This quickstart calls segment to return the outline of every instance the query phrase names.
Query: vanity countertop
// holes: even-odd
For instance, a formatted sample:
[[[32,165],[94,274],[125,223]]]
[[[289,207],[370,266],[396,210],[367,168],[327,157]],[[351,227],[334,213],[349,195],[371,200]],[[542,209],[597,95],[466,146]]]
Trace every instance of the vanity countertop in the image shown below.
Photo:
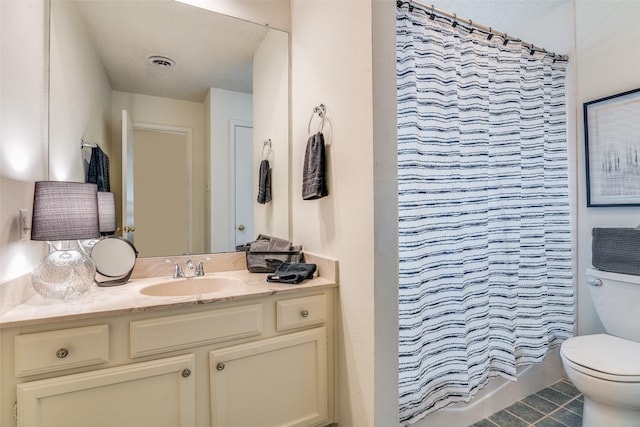
[[[7,312],[0,316],[0,328],[22,326],[46,322],[88,318],[102,315],[157,310],[214,303],[216,302],[261,297],[277,294],[296,293],[304,290],[321,289],[337,287],[336,278],[319,276],[296,285],[266,282],[267,274],[251,273],[246,270],[207,273],[205,277],[216,277],[235,278],[243,281],[242,286],[230,286],[214,293],[182,296],[148,296],[141,293],[142,289],[152,285],[174,280],[202,280],[201,278],[185,279],[173,279],[169,277],[154,277],[133,279],[121,286],[109,287],[92,286],[88,292],[77,299],[65,302],[63,301],[46,299],[36,294]]]

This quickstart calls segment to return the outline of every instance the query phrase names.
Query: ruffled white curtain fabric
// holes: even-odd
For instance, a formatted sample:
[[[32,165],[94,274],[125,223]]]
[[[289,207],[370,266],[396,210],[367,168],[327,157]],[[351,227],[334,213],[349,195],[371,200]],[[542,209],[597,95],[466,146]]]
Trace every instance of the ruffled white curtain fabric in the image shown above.
[[[573,335],[574,308],[564,80],[566,64],[538,54],[533,55],[518,43],[495,40],[428,19],[421,11],[398,7],[397,24],[398,151],[400,272],[400,424],[408,425],[427,414],[454,402],[467,401],[495,375],[514,380],[517,365],[541,361],[550,347]]]

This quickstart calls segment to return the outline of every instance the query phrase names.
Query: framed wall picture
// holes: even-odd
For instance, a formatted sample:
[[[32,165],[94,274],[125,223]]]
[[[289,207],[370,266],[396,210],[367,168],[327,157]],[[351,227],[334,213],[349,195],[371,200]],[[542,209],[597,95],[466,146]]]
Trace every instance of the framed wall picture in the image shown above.
[[[587,207],[606,206],[640,206],[640,89],[633,90],[584,103],[583,109],[584,119],[587,203]]]

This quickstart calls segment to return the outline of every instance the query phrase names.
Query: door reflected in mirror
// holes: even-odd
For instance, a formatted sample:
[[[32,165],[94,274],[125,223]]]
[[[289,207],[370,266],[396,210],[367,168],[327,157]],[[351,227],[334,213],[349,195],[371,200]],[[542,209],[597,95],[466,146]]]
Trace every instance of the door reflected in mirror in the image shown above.
[[[288,33],[171,0],[136,1],[126,0],[51,0],[49,171],[51,180],[83,181],[90,150],[79,149],[81,139],[99,145],[109,155],[111,166],[111,187],[116,196],[119,229],[134,230],[128,237],[134,242],[142,257],[232,251],[258,234],[289,236],[289,184],[288,97],[289,78]],[[272,202],[262,205],[256,203],[257,177],[263,141],[272,140]],[[131,124],[123,126],[122,110],[127,110]],[[164,63],[149,58],[158,55],[172,59]],[[171,144],[164,137],[181,136]],[[139,145],[137,133],[144,135]]]
[[[129,216],[127,209],[133,209],[131,215],[135,224],[144,222],[144,226],[136,230],[130,238],[146,256],[159,256],[170,254],[193,252],[193,243],[191,237],[190,222],[193,194],[189,190],[191,184],[187,179],[189,175],[187,160],[190,156],[190,140],[185,133],[148,129],[134,129],[132,141],[126,141],[133,144],[133,156],[127,160],[132,163],[133,178],[124,180],[128,185],[131,181],[134,196],[130,203],[124,204],[123,216]]]

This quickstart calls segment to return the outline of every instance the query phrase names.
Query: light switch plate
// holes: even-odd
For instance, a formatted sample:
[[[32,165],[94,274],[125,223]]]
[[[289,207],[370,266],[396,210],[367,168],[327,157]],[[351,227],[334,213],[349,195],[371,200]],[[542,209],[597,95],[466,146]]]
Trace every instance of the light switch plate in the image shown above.
[[[30,228],[30,224],[29,211],[26,209],[19,209],[19,224],[21,240],[27,240],[29,236]]]

